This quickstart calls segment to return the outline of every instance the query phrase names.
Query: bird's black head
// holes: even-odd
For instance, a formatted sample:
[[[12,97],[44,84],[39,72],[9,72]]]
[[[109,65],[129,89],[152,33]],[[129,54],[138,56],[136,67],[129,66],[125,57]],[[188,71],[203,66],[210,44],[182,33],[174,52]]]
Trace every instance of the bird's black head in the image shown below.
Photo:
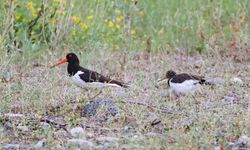
[[[79,65],[79,60],[77,56],[75,55],[77,54],[72,53],[68,53],[66,56],[67,62],[70,64],[75,64]]]
[[[176,75],[176,72],[172,70],[168,70],[170,71],[167,71],[166,76],[167,78],[171,78]]]
[[[171,70],[167,71],[167,73],[163,75],[159,80],[158,78],[158,82],[166,81],[170,79],[171,78],[176,75],[176,72],[172,71],[174,70]]]
[[[79,65],[79,60],[77,56],[73,53],[68,53],[66,56],[66,58],[62,59],[57,63],[52,66],[52,67],[56,67],[57,66],[65,63],[68,62],[70,66],[74,65],[72,66]]]

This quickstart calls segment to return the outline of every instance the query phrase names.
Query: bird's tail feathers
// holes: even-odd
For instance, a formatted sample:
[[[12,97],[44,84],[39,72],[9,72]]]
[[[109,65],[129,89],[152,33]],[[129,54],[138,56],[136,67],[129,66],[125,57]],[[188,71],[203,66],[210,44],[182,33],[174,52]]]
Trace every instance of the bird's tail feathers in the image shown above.
[[[208,79],[204,79],[204,80],[203,84],[208,85],[213,85],[224,84],[225,82],[225,80],[221,78],[212,78]]]
[[[131,86],[129,84],[119,81],[113,80],[112,79],[109,83],[118,85],[125,88],[129,88]]]

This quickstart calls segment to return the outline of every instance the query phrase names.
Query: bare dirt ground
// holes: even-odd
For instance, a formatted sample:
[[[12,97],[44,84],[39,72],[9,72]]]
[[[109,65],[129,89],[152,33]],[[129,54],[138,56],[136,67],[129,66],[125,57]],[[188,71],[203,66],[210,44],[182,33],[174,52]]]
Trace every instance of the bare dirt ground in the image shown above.
[[[95,95],[99,89],[86,91],[73,85],[66,71],[66,65],[53,69],[48,68],[52,61],[47,64],[39,63],[34,63],[24,67],[20,65],[3,65],[2,79],[0,83],[1,104],[0,125],[0,147],[8,149],[24,149],[31,148],[54,149],[72,149],[76,148],[89,149],[161,149],[212,149],[219,146],[226,148],[232,147],[242,135],[250,136],[250,80],[249,76],[250,66],[247,62],[236,62],[232,59],[198,56],[168,55],[164,53],[152,54],[141,53],[128,55],[123,55],[115,53],[111,54],[105,53],[98,60],[91,58],[86,67],[116,79],[123,80],[131,84],[131,88],[127,89],[107,88],[95,99],[111,99],[118,111],[116,115],[107,114],[105,108],[100,107],[94,116],[83,116],[83,107],[95,100],[89,100],[87,95]],[[166,88],[156,88],[156,80],[169,69],[181,72],[203,75],[210,79],[218,78],[218,84],[203,86],[202,90],[194,95],[187,95],[176,97],[168,93]]]

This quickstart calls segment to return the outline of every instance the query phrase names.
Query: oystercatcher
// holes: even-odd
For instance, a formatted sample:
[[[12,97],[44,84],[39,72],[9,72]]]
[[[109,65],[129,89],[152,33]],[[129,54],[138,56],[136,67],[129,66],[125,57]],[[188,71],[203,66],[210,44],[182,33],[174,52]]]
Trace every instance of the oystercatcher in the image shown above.
[[[60,65],[64,63],[68,62],[67,70],[69,75],[77,86],[78,86],[85,89],[92,88],[103,88],[108,86],[117,87],[122,87],[126,88],[129,86],[123,82],[115,80],[113,80],[98,73],[94,71],[81,67],[79,61],[78,57],[73,53],[68,53],[65,58],[61,60],[57,63],[52,66],[53,67]]]
[[[185,94],[191,92],[193,92],[199,89],[200,87],[200,85],[205,84],[207,83],[203,76],[200,76],[188,74],[184,73],[178,74],[174,71],[173,70],[169,70],[162,78],[158,80],[158,83],[167,82],[170,88],[171,92],[172,92],[178,95],[179,94]]]

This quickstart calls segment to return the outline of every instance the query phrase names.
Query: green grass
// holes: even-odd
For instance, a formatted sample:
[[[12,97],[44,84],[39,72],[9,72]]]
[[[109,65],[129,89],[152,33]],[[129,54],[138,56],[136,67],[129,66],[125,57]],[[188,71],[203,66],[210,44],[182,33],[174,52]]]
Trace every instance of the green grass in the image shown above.
[[[86,1],[84,2],[76,0],[72,1],[64,1],[63,3],[52,1],[44,2],[44,11],[30,31],[29,26],[33,23],[41,7],[42,1],[33,2],[25,0],[21,2],[17,1],[10,2],[8,1],[1,1],[1,21],[2,19],[0,32],[5,46],[4,50],[16,51],[18,46],[20,51],[34,54],[46,52],[53,50],[62,51],[70,49],[77,51],[82,51],[87,52],[99,50],[139,51],[143,51],[148,47],[147,40],[150,39],[151,51],[164,51],[189,53],[197,51],[204,53],[212,53],[217,45],[224,45],[225,42],[235,42],[240,45],[246,43],[249,36],[249,20],[250,14],[249,9],[250,5],[248,0],[223,0],[213,1],[209,0],[201,1],[197,0],[191,1],[183,0],[173,1],[169,0],[159,1],[161,0],[152,1],[148,0],[140,1],[136,4],[132,1],[124,1],[120,0],[114,1]],[[110,21],[113,25],[109,26]],[[88,19],[91,15],[92,19]],[[119,29],[115,26],[119,25]],[[134,32],[133,36],[130,32]],[[33,58],[37,58],[36,54]]]
[[[118,0],[114,1],[88,0],[84,1],[76,0],[59,3],[55,1],[34,1],[32,5],[29,0],[17,1],[8,1],[0,0],[0,69],[0,144],[7,143],[17,143],[26,148],[31,146],[43,138],[47,139],[45,148],[66,149],[69,136],[56,137],[57,129],[53,127],[43,128],[39,120],[46,115],[66,123],[69,129],[78,125],[87,125],[91,128],[86,128],[87,140],[93,142],[95,146],[101,146],[95,139],[101,136],[111,136],[119,138],[118,144],[110,147],[112,148],[143,149],[147,148],[158,149],[211,149],[219,145],[228,146],[230,142],[234,142],[242,135],[250,135],[249,106],[249,48],[249,32],[250,2],[246,0],[191,0],[139,0],[137,4],[132,1]],[[78,109],[89,103],[87,92],[73,85],[66,73],[66,65],[51,69],[50,66],[70,51],[74,52],[79,56],[82,66],[110,76],[115,79],[123,80],[131,83],[132,87],[128,90],[105,89],[99,98],[111,96],[116,100],[121,111],[120,115],[103,122],[99,121],[102,117],[102,112],[95,118],[80,117]],[[220,77],[226,80],[225,85],[207,86],[203,87],[202,92],[196,94],[195,98],[190,95],[182,96],[178,98],[168,95],[166,89],[157,89],[155,85],[158,78],[169,69],[174,69],[178,72],[184,72],[203,75],[210,78]],[[118,101],[127,101],[142,102],[151,106],[166,108],[172,113],[163,113],[154,109],[134,104],[125,104]],[[28,27],[34,19],[38,13],[41,2],[43,2],[46,9],[30,32]],[[13,120],[4,118],[2,115],[10,112],[24,114],[26,118]],[[233,77],[239,77],[244,81],[244,85],[240,86],[230,81]],[[237,102],[230,104],[223,101],[223,96],[233,96]],[[25,134],[17,129],[17,125],[25,125],[30,129]],[[154,127],[150,125],[156,119],[162,123]],[[88,92],[93,95],[99,90],[92,90]],[[124,130],[128,127],[132,127],[134,131]],[[55,111],[51,110],[57,106],[61,108]],[[11,127],[7,130],[3,130],[6,126]],[[180,102],[180,106],[177,105],[177,98]],[[186,121],[190,122],[187,128]],[[58,148],[58,144],[63,147]]]

